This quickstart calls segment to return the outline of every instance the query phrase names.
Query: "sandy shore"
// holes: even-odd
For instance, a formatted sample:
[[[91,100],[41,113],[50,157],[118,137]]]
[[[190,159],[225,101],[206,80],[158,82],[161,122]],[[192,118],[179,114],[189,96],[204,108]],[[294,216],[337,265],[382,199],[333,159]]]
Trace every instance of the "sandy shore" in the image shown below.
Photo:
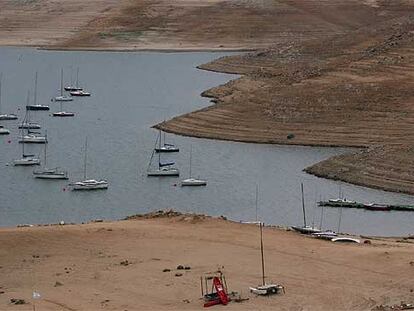
[[[265,228],[264,235],[267,280],[283,284],[287,290],[285,295],[268,298],[256,297],[248,292],[248,286],[260,284],[261,276],[258,227],[201,216],[186,215],[167,218],[141,219],[115,222],[26,228],[0,228],[0,310],[32,310],[32,290],[41,294],[41,298],[34,302],[37,310],[201,310],[200,277],[204,273],[215,271],[223,266],[230,290],[237,291],[250,300],[240,303],[232,303],[226,307],[212,307],[229,310],[370,310],[381,304],[391,305],[400,301],[413,302],[414,283],[412,279],[414,264],[412,240],[372,239],[370,244],[344,244],[340,245],[303,236],[293,232],[272,228]],[[24,299],[28,304],[18,306],[11,304],[9,299]],[[179,271],[175,269],[179,265],[191,266],[191,270]]]

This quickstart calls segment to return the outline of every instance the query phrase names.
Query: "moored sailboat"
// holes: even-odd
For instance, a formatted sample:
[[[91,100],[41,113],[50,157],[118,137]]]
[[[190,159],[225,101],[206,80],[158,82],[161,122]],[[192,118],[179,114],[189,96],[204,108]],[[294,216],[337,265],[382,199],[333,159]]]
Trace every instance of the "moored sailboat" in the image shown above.
[[[191,175],[192,175],[192,147],[190,150],[190,159],[189,174],[189,178],[185,179],[181,181],[181,186],[205,186],[207,185],[207,181],[205,180],[193,178]]]
[[[0,120],[14,120],[18,119],[18,116],[14,114],[7,114],[1,113],[2,94],[2,74],[0,74]]]
[[[152,163],[154,155],[154,151],[155,152],[157,148],[154,148],[147,171],[147,176],[151,177],[160,176],[158,177],[167,176],[179,176],[179,170],[172,165],[176,164],[174,162],[162,163],[161,160],[161,155],[162,154],[158,153],[158,167],[156,168],[152,168]],[[158,147],[161,147],[161,136],[157,137],[156,146],[159,142]]]
[[[73,101],[73,98],[69,96],[65,95],[64,96],[63,89],[64,91],[63,82],[63,67],[61,70],[60,88],[60,95],[55,97],[54,100],[57,101],[63,102],[66,101]]]
[[[57,168],[47,168],[47,144],[45,144],[44,151],[44,166],[42,169],[33,171],[33,174],[35,178],[44,179],[50,179],[57,180],[68,179],[68,175],[67,171],[61,169],[56,167]],[[44,135],[47,137],[47,134]]]
[[[159,136],[160,142],[159,146],[155,148],[155,151],[158,153],[162,153],[179,152],[179,148],[178,148],[173,144],[167,143],[166,140],[166,133],[164,132],[162,136],[162,130],[159,130]],[[163,144],[161,141],[163,135]]]
[[[32,155],[25,154],[25,144],[22,144],[22,158],[20,159],[16,159],[12,162],[14,166],[27,166],[40,165],[40,159]]]
[[[29,104],[25,106],[27,110],[40,111],[46,111],[50,109],[49,106],[45,105],[38,104],[37,101],[37,86],[38,74],[36,71],[35,76],[35,80],[34,97],[34,101],[32,105]]]
[[[85,140],[84,167],[84,180],[76,182],[69,184],[72,186],[72,190],[100,190],[107,189],[108,187],[108,182],[105,180],[103,180],[87,179],[87,139]]]

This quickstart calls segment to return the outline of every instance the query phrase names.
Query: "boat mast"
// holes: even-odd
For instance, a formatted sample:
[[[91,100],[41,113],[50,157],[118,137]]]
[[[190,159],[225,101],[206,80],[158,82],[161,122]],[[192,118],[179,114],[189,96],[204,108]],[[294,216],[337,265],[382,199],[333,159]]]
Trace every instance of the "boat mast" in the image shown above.
[[[38,104],[37,103],[37,85],[38,73],[36,70],[35,77],[35,82],[34,97],[34,105]]]
[[[2,79],[3,73],[0,73],[0,114],[1,112],[1,103],[2,89]]]
[[[191,173],[192,158],[192,144],[190,147],[190,161],[189,174],[189,178],[191,178],[191,175],[192,171]]]
[[[46,170],[47,160],[47,143],[45,143],[44,146],[45,147],[44,150],[44,167]],[[47,129],[45,132],[45,138],[47,142]]]
[[[60,95],[63,96],[63,68],[61,68],[61,74],[60,89]]]
[[[76,88],[78,88],[79,81],[78,77],[79,79],[79,67],[77,67],[76,82]]]
[[[85,146],[84,161],[84,180],[86,180],[86,176],[87,176],[86,172],[87,168],[87,138],[86,136],[85,142]]]
[[[161,132],[161,128],[159,131],[159,145],[158,160],[158,168],[160,171],[161,167],[161,137],[162,133]]]
[[[262,274],[262,284],[264,287],[265,283],[265,268],[264,257],[263,240],[263,235],[262,230],[263,232],[263,225],[261,221],[260,224],[260,244],[261,256]]]
[[[306,227],[306,214],[305,210],[304,195],[303,183],[301,183],[301,187],[302,203],[303,217],[304,223],[304,227]]]

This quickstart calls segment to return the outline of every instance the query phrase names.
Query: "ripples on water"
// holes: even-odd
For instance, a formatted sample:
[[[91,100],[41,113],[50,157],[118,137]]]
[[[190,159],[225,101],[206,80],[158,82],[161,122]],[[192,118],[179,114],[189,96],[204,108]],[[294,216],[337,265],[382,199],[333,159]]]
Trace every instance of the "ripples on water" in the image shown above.
[[[1,122],[13,132],[10,136],[0,137],[0,227],[25,223],[80,222],[98,218],[119,219],[132,214],[167,208],[213,215],[224,215],[234,220],[255,220],[255,187],[259,184],[258,215],[267,223],[285,225],[302,224],[300,183],[304,181],[308,223],[320,224],[321,208],[315,206],[318,199],[337,197],[340,190],[349,199],[367,202],[373,201],[385,203],[414,203],[411,196],[383,192],[317,178],[301,172],[304,167],[344,151],[340,149],[261,145],[215,141],[168,135],[169,139],[180,147],[180,153],[166,156],[164,160],[175,160],[184,178],[188,176],[190,145],[193,150],[193,176],[207,178],[208,186],[204,188],[180,188],[178,178],[147,178],[145,173],[157,133],[151,126],[166,119],[204,107],[210,103],[198,95],[204,90],[223,83],[236,77],[197,70],[195,66],[223,55],[219,53],[134,53],[56,52],[14,48],[0,48],[0,70],[3,74],[2,112],[18,112],[23,118],[27,89],[32,89],[35,71],[39,73],[38,93],[39,103],[51,105],[51,112],[35,112],[32,120],[39,121],[48,132],[49,166],[61,166],[69,170],[72,181],[82,178],[83,150],[84,139],[88,135],[88,175],[92,178],[107,178],[111,187],[106,191],[84,193],[67,191],[67,182],[34,180],[31,168],[7,166],[9,162],[21,156],[21,146],[17,143],[18,130],[16,121]],[[392,212],[371,212],[363,210],[343,209],[340,231],[382,235],[414,234],[414,213]],[[65,110],[77,112],[75,118],[52,118],[48,114],[59,110],[59,104],[49,101],[58,94],[61,67],[65,70],[65,84],[69,83],[71,70],[74,78],[77,66],[80,66],[80,83],[93,94],[90,98],[78,98],[64,105]],[[323,214],[323,227],[336,230],[338,226],[339,209],[325,208]],[[42,155],[42,146],[27,146],[31,152]]]

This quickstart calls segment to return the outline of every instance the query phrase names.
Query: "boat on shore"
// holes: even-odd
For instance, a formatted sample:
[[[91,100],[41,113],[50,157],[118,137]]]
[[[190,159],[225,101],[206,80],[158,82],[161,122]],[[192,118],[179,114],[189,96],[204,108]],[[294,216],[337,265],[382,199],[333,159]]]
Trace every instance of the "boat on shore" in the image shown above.
[[[321,230],[312,226],[307,225],[306,212],[304,200],[304,194],[303,183],[301,183],[301,192],[302,206],[303,226],[291,226],[292,229],[303,234],[312,234],[321,232]]]
[[[340,207],[353,208],[364,209],[370,211],[414,211],[414,206],[412,205],[387,204],[375,203],[362,203],[353,201],[339,202],[335,199],[334,200],[330,199],[332,200],[318,202],[319,206]]]

